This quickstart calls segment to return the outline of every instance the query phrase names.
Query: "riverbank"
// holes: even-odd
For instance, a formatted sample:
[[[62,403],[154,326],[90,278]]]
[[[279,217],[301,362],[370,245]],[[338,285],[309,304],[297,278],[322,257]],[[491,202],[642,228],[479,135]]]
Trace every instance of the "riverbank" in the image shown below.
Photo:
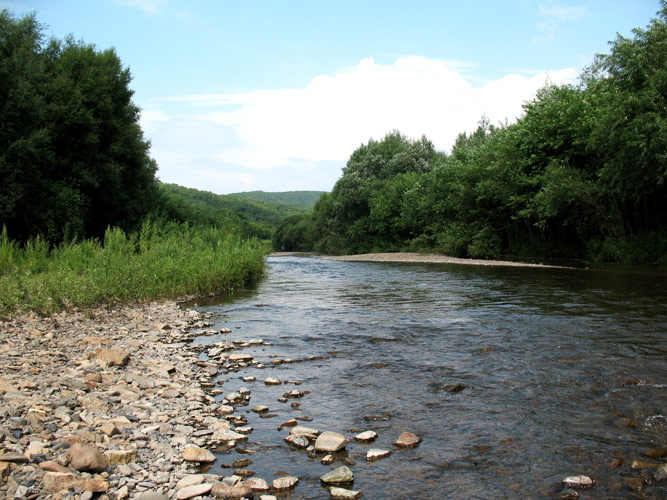
[[[18,500],[92,500],[160,500],[206,498],[277,500],[271,493],[290,491],[299,483],[299,470],[271,473],[277,477],[258,478],[250,467],[261,443],[249,439],[254,429],[248,423],[254,418],[269,419],[268,406],[258,404],[248,409],[252,391],[246,388],[223,391],[223,386],[235,378],[247,383],[256,382],[256,377],[233,375],[247,368],[266,368],[247,351],[273,345],[260,339],[232,339],[229,327],[213,329],[208,316],[168,300],[160,303],[129,305],[111,309],[63,312],[47,317],[24,315],[0,322],[0,497]],[[297,425],[297,420],[310,421],[308,417],[295,417],[280,424],[277,431],[287,428],[285,440],[291,449],[305,451],[310,458],[319,453],[323,464],[332,464],[349,440],[337,432],[324,432]],[[292,402],[291,409],[298,408],[297,400],[309,391],[288,390],[279,401]],[[322,359],[315,357],[304,359],[273,359],[273,366]],[[301,383],[267,377],[261,386]],[[339,488],[342,498],[356,498],[358,493]],[[344,466],[330,472],[344,473],[348,483],[352,472]],[[417,443],[402,444],[403,435],[394,445],[412,447]],[[273,399],[261,402],[276,405]]]
[[[0,322],[0,497],[18,499],[89,499],[93,497],[114,500],[133,498],[152,499],[191,498],[189,491],[203,495],[215,487],[219,494],[247,494],[250,490],[241,484],[240,475],[233,480],[201,473],[215,458],[210,451],[227,450],[248,437],[231,429],[242,420],[231,405],[216,402],[215,396],[223,392],[212,383],[218,373],[235,370],[248,360],[239,353],[248,343],[219,342],[213,345],[220,353],[216,363],[199,361],[202,345],[191,344],[192,338],[229,332],[208,330],[207,320],[194,310],[182,309],[174,301],[121,307],[113,310],[95,309],[88,312],[65,312],[44,318],[29,314]],[[239,474],[243,473],[244,462],[234,464]]]
[[[482,266],[499,266],[522,267],[559,268],[564,269],[569,267],[551,265],[509,261],[495,260],[467,259],[459,258],[438,254],[425,254],[410,252],[397,252],[395,253],[378,253],[362,254],[343,256],[322,256],[321,258],[329,260],[366,262],[406,262],[429,263],[441,263]]]

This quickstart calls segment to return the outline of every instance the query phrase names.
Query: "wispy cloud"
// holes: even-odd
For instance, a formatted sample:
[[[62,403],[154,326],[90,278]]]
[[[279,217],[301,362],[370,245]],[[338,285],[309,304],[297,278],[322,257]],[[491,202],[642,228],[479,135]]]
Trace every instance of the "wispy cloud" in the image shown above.
[[[538,7],[538,16],[542,19],[535,24],[539,35],[533,40],[542,43],[546,43],[554,41],[560,33],[564,31],[563,25],[568,22],[577,21],[585,17],[590,14],[589,10],[584,7],[559,5],[554,2],[549,4],[540,4]]]
[[[543,4],[538,7],[538,14],[542,17],[560,22],[564,22],[578,20],[589,14],[589,10],[584,7],[579,7],[556,5],[547,5]]]
[[[362,60],[355,66],[338,74],[316,76],[303,88],[259,90],[252,92],[229,92],[187,95],[153,102],[153,107],[143,116],[150,128],[154,154],[163,172],[178,169],[228,171],[239,179],[289,168],[300,169],[302,178],[309,175],[316,181],[318,170],[327,165],[326,184],[309,187],[329,189],[341,171],[332,171],[334,163],[340,167],[357,147],[371,138],[381,138],[394,128],[415,139],[425,134],[439,149],[448,150],[460,132],[473,130],[483,114],[495,123],[515,120],[522,112],[522,104],[533,97],[547,80],[556,83],[574,82],[578,74],[574,69],[526,74],[513,74],[476,86],[459,70],[454,70],[446,61],[411,56],[399,58],[388,64],[380,64],[371,58]],[[179,109],[180,117],[174,112],[159,112],[159,107]]]
[[[118,4],[139,9],[150,15],[154,15],[158,13],[167,6],[169,0],[113,0]]]

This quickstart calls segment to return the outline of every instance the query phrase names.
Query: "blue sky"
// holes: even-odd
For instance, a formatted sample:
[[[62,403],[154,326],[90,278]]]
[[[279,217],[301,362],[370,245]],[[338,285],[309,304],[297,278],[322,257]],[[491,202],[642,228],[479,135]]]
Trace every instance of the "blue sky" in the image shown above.
[[[151,153],[158,163],[160,180],[220,193],[246,191],[331,190],[351,152],[372,137],[378,139],[395,128],[412,138],[426,135],[439,149],[447,151],[459,132],[472,130],[483,114],[494,122],[511,122],[521,114],[521,106],[548,80],[555,83],[575,82],[580,71],[593,60],[594,53],[605,52],[617,33],[629,37],[633,27],[645,27],[660,7],[658,0],[402,0],[335,1],[271,0],[0,0],[0,6],[19,14],[35,11],[46,32],[60,38],[70,34],[102,49],[113,47],[133,75],[134,100],[142,109],[142,126],[152,144]]]

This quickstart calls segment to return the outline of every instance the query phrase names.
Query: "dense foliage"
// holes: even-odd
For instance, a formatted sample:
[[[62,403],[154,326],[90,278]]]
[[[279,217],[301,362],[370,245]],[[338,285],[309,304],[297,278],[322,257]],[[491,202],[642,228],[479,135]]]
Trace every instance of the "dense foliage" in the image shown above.
[[[97,51],[94,46],[70,38],[45,40],[34,14],[18,19],[5,10],[0,12],[0,232],[0,316],[30,311],[45,314],[72,307],[83,307],[225,291],[259,277],[263,271],[266,246],[244,236],[270,237],[270,230],[245,208],[246,217],[233,212],[237,207],[211,207],[191,196],[187,199],[165,189],[160,192],[155,163],[148,155],[149,147],[139,125],[139,109],[133,104],[129,73],[113,50]]]
[[[312,199],[312,195],[299,196],[297,192],[279,193],[263,193],[268,196],[257,195],[261,192],[242,193],[230,195],[221,195],[173,184],[160,184],[161,201],[158,216],[169,221],[184,222],[219,227],[235,227],[244,236],[253,236],[263,239],[270,239],[277,225],[285,218],[299,214],[307,214],[308,201],[304,206],[304,200]],[[264,201],[256,198],[264,198]]]
[[[148,155],[148,145],[138,124],[139,110],[131,101],[132,93],[128,86],[131,78],[113,49],[98,51],[94,46],[69,38],[62,41],[44,39],[41,26],[32,14],[17,20],[6,9],[0,15],[0,225],[5,225],[12,238],[24,241],[39,235],[51,242],[84,237],[101,237],[108,226],[136,229],[154,205],[157,196],[156,165]]]
[[[620,36],[612,42],[609,55],[599,55],[582,76],[580,85],[546,86],[524,108],[524,115],[514,124],[496,128],[483,119],[475,132],[460,134],[450,154],[435,151],[427,138],[415,142],[394,131],[380,141],[372,140],[355,151],[330,195],[322,195],[311,215],[285,219],[274,236],[274,248],[342,253],[407,249],[437,251],[458,256],[484,258],[511,256],[549,258],[580,258],[641,263],[667,263],[667,2],[647,29],[636,29],[631,40]]]
[[[228,196],[230,196],[252,200],[290,206],[308,211],[312,209],[323,192],[321,191],[294,191],[276,192],[254,191],[233,193]]]

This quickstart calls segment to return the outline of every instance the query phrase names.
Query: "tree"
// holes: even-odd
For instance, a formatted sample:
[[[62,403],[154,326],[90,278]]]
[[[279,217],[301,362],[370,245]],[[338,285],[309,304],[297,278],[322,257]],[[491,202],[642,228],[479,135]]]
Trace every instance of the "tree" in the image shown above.
[[[52,242],[79,237],[102,236],[107,226],[118,226],[127,230],[136,229],[157,200],[156,163],[148,156],[149,146],[139,126],[139,109],[132,103],[131,76],[113,49],[97,51],[94,46],[72,39],[44,41],[41,27],[33,14],[17,20],[4,9],[0,14],[0,121],[0,222],[7,226],[10,236],[21,241],[40,234]]]
[[[658,15],[646,29],[635,28],[633,38],[626,38],[619,35],[611,44],[610,54],[597,56],[595,61],[583,76],[588,89],[596,95],[599,101],[599,109],[596,122],[591,134],[591,147],[604,156],[599,174],[601,181],[618,201],[622,215],[625,233],[662,229],[667,215],[667,2],[663,1]]]

